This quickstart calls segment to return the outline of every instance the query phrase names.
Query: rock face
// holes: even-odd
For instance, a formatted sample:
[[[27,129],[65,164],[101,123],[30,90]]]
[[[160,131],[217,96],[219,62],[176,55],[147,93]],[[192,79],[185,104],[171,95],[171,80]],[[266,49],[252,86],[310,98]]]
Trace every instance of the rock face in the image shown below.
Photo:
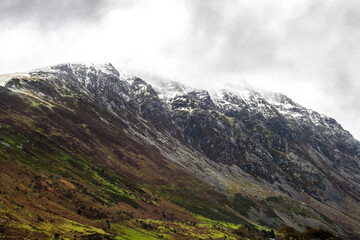
[[[214,161],[230,165],[235,165],[252,175],[276,185],[286,184],[297,191],[304,191],[316,198],[325,200],[338,200],[345,196],[352,196],[359,200],[360,165],[359,158],[360,144],[333,119],[301,106],[282,94],[270,93],[261,94],[253,90],[245,89],[237,91],[222,90],[211,95],[207,91],[201,90],[180,91],[175,95],[168,96],[160,94],[175,123],[181,130],[186,141]],[[158,91],[162,93],[171,92],[171,89],[185,89],[179,87],[179,83],[162,83]]]
[[[138,77],[119,72],[110,64],[97,65],[91,64],[63,64],[32,71],[25,77],[15,77],[8,81],[5,86],[12,91],[29,92],[39,97],[53,101],[65,101],[70,98],[83,99],[101,106],[126,126],[128,132],[133,138],[154,146],[166,157],[214,186],[224,189],[230,189],[231,184],[236,185],[245,178],[260,189],[264,189],[312,205],[320,204],[343,213],[360,204],[360,143],[355,139],[333,119],[301,106],[282,94],[256,91],[251,89],[228,90],[224,89],[211,92],[205,90],[193,89],[176,82],[160,82],[153,87]],[[240,191],[235,185],[233,191]]]
[[[333,119],[301,106],[284,95],[275,93],[260,93],[250,89],[230,90],[221,90],[211,94],[207,91],[189,88],[177,82],[165,82],[159,84],[156,89],[138,77],[119,72],[110,64],[97,65],[93,64],[62,64],[28,73],[30,76],[46,80],[23,82],[13,80],[7,83],[7,88],[28,88],[50,97],[54,97],[58,94],[68,96],[72,94],[92,99],[126,122],[135,123],[139,129],[151,131],[155,139],[157,132],[168,133],[191,146],[215,162],[231,166],[235,165],[260,180],[265,180],[280,187],[283,183],[290,187],[287,193],[296,196],[292,191],[305,192],[317,199],[334,201],[344,200],[345,195],[359,200],[360,170],[360,143],[355,139]],[[52,87],[48,87],[49,79]]]

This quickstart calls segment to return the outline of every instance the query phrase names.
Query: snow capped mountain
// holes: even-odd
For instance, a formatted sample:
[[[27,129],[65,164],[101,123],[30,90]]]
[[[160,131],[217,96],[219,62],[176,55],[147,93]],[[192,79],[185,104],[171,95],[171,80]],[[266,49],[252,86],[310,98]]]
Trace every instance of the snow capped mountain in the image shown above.
[[[335,120],[299,105],[283,94],[268,92],[262,92],[247,88],[228,88],[209,90],[198,89],[173,81],[162,81],[152,85],[133,75],[118,71],[110,64],[75,63],[77,64],[62,64],[39,69],[23,74],[2,76],[2,89],[35,99],[41,99],[41,103],[46,106],[52,106],[50,110],[75,108],[79,111],[89,112],[105,126],[111,127],[119,123],[124,129],[122,134],[146,149],[150,149],[185,171],[192,174],[232,199],[232,193],[243,193],[260,202],[270,196],[283,197],[308,204],[318,211],[306,219],[284,212],[277,206],[275,215],[279,221],[265,215],[267,204],[252,209],[248,219],[262,219],[267,225],[280,226],[276,221],[283,222],[288,221],[300,228],[301,224],[312,224],[310,218],[322,219],[315,223],[319,226],[334,226],[340,231],[357,228],[356,220],[346,214],[360,203],[360,143]],[[341,225],[336,216],[328,213],[331,209],[341,215],[347,226]],[[330,219],[330,223],[323,219],[323,215]]]
[[[255,114],[258,113],[267,118],[276,117],[280,115],[289,120],[293,120],[301,122],[310,122],[316,125],[335,130],[344,131],[341,126],[333,119],[306,108],[294,102],[289,98],[283,94],[270,92],[258,92],[247,87],[240,89],[214,89],[209,91],[196,89],[178,82],[168,80],[167,82],[163,81],[154,86],[159,99],[168,105],[174,101],[181,102],[186,95],[192,95],[208,104],[214,104],[216,108],[225,111],[235,110],[239,111],[245,108]],[[30,72],[6,74],[0,76],[0,85],[5,86],[7,82],[13,78],[20,77],[33,77],[59,78],[63,77],[67,78],[72,76],[88,90],[92,88],[103,90],[103,86],[107,84],[121,85],[117,92],[124,100],[128,101],[132,98],[128,95],[130,90],[132,97],[141,93],[149,94],[147,89],[150,85],[133,75],[125,72],[119,72],[109,63],[102,64],[86,63],[68,63],[36,69]],[[112,81],[101,76],[111,76]],[[176,110],[191,110],[186,108]]]
[[[218,109],[222,109],[224,111],[247,109],[255,114],[258,113],[267,118],[272,118],[282,116],[289,120],[293,120],[303,122],[310,122],[316,125],[324,126],[332,129],[343,130],[340,124],[337,123],[335,119],[330,118],[323,114],[320,114],[310,109],[308,109],[294,102],[289,98],[281,93],[267,92],[258,92],[255,90],[248,87],[229,89],[213,89],[208,92],[204,90],[194,89],[179,82],[169,81],[156,86],[155,88],[160,98],[161,99],[168,104],[172,102],[176,99],[178,101],[186,95],[189,94],[196,94],[198,98],[203,101],[210,100],[215,104]]]

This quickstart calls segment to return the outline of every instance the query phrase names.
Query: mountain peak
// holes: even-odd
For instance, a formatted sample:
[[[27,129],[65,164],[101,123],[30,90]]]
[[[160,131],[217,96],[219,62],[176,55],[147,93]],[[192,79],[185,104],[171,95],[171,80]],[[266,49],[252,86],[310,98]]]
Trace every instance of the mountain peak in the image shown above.
[[[39,73],[53,73],[61,71],[64,72],[71,73],[75,74],[85,72],[91,72],[97,74],[101,73],[111,75],[119,76],[119,73],[114,66],[110,63],[62,63],[64,64],[60,64],[46,67],[42,68],[36,69],[30,72],[30,74],[35,75]]]

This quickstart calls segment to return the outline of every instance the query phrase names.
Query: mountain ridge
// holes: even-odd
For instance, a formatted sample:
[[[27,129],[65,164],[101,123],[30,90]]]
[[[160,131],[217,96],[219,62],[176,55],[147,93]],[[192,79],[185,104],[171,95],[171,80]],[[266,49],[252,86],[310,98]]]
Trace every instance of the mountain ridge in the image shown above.
[[[341,234],[348,234],[358,228],[359,211],[349,211],[359,204],[360,143],[334,120],[298,105],[284,95],[269,93],[265,96],[253,90],[236,93],[225,90],[215,93],[183,86],[179,83],[169,82],[162,86],[152,86],[138,77],[117,71],[111,64],[61,64],[32,71],[22,76],[11,76],[1,91],[16,94],[32,104],[40,118],[54,115],[53,109],[62,113],[73,110],[63,116],[71,116],[71,123],[86,124],[76,121],[76,115],[87,114],[95,124],[101,123],[104,130],[108,128],[115,130],[114,125],[124,130],[117,137],[129,139],[138,147],[137,154],[141,154],[141,146],[163,159],[163,164],[173,166],[168,169],[183,169],[169,171],[176,175],[176,171],[185,171],[188,176],[208,185],[216,199],[228,199],[225,205],[231,208],[231,212],[241,216],[249,221],[276,228],[289,224],[301,231],[303,225],[316,226],[329,229]],[[166,199],[193,212],[219,217],[212,210],[204,208],[193,208],[190,203],[179,201],[166,194]],[[78,136],[95,132],[99,142],[109,141],[93,128],[84,127],[79,129],[75,128]],[[281,205],[291,205],[293,210],[302,204],[298,202],[306,203],[306,213],[288,213]],[[166,184],[176,181],[163,179],[156,168],[152,168],[156,177]],[[3,114],[12,116],[11,107],[3,107]],[[138,168],[140,159],[135,161],[126,168]],[[213,206],[225,212],[222,205],[215,201]],[[16,127],[7,117],[1,121]],[[83,138],[78,145],[86,146],[90,145]],[[5,98],[9,106],[13,105],[9,98]],[[2,141],[2,148],[11,143]],[[40,130],[49,125],[42,122]],[[151,187],[152,192],[158,191],[157,187]],[[116,138],[106,135],[116,143]],[[178,196],[173,190],[166,190]],[[141,181],[150,181],[140,177]],[[150,164],[153,160],[147,157]],[[132,174],[124,172],[124,176]]]

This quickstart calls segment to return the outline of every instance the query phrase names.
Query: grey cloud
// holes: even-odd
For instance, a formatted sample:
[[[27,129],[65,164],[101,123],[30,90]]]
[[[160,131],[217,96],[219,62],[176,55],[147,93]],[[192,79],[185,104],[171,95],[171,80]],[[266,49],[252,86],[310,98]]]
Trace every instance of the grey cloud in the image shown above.
[[[336,103],[331,107],[338,108],[338,111],[348,112],[350,111],[360,117],[360,111],[356,111],[360,102],[360,86],[358,82],[354,79],[353,75],[345,71],[338,71],[338,74],[334,76],[334,79],[330,79],[329,83],[324,85],[323,91],[325,95],[331,96],[335,99],[334,103]]]
[[[277,36],[271,32],[267,30],[266,19],[267,16],[257,16],[253,15],[255,10],[243,4],[234,4],[234,2],[209,0],[211,1],[192,1],[188,3],[191,12],[192,28],[189,35],[188,51],[197,58],[201,58],[201,61],[206,63],[214,71],[228,72],[251,71],[255,69],[260,70],[271,66],[276,63]]]
[[[275,40],[275,36],[263,29],[258,21],[252,21],[248,19],[238,18],[229,32],[226,39],[225,38],[219,50],[220,51],[218,59],[224,59],[223,64],[218,65],[218,61],[214,64],[219,66],[221,70],[230,71],[255,70],[260,71],[266,68],[272,67],[276,62],[276,52],[277,44]]]
[[[358,124],[360,120],[360,113],[359,109],[360,97],[360,86],[357,80],[358,77],[352,73],[342,70],[338,70],[336,75],[334,73],[333,79],[329,79],[328,83],[325,83],[319,94],[323,94],[324,102],[322,103],[324,110],[332,114],[332,117],[334,117],[342,124],[344,128],[349,130],[358,139],[360,139],[360,130]]]
[[[59,1],[47,0],[0,0],[0,27],[5,28],[13,28],[23,24],[30,24],[42,30],[55,30],[67,24],[88,23],[95,23],[101,20],[102,18],[111,7],[110,3],[115,3],[108,0],[63,0]],[[124,4],[124,6],[131,3],[127,0],[117,1],[115,5]]]
[[[281,11],[275,7],[284,3],[278,0],[269,4],[265,1],[257,5],[248,5],[249,1],[217,1],[213,0],[205,1],[188,1],[189,10],[191,14],[192,29],[185,47],[189,54],[211,66],[212,69],[219,71],[237,72],[250,71],[262,71],[270,68],[282,71],[289,71],[295,67],[303,68],[309,62],[313,61],[317,68],[321,68],[327,64],[337,64],[337,60],[344,62],[341,55],[347,55],[354,51],[354,46],[360,39],[359,29],[360,2],[347,0],[343,1],[332,1],[326,2],[317,0],[307,1],[300,5],[299,10],[290,9],[294,15],[289,14],[285,19],[278,18],[277,14]],[[334,59],[319,59],[325,57]],[[275,29],[270,27],[275,24]],[[308,71],[311,69],[302,69]],[[332,56],[325,56],[327,54]]]
[[[191,29],[193,34],[199,37],[207,37],[210,35],[216,35],[225,31],[224,24],[224,16],[222,16],[224,8],[224,5],[220,4],[220,2],[211,0],[205,2],[203,1],[190,1],[189,6],[189,10],[191,13],[191,20],[194,24],[192,25],[194,29]],[[214,38],[208,38],[207,41],[211,42]]]

